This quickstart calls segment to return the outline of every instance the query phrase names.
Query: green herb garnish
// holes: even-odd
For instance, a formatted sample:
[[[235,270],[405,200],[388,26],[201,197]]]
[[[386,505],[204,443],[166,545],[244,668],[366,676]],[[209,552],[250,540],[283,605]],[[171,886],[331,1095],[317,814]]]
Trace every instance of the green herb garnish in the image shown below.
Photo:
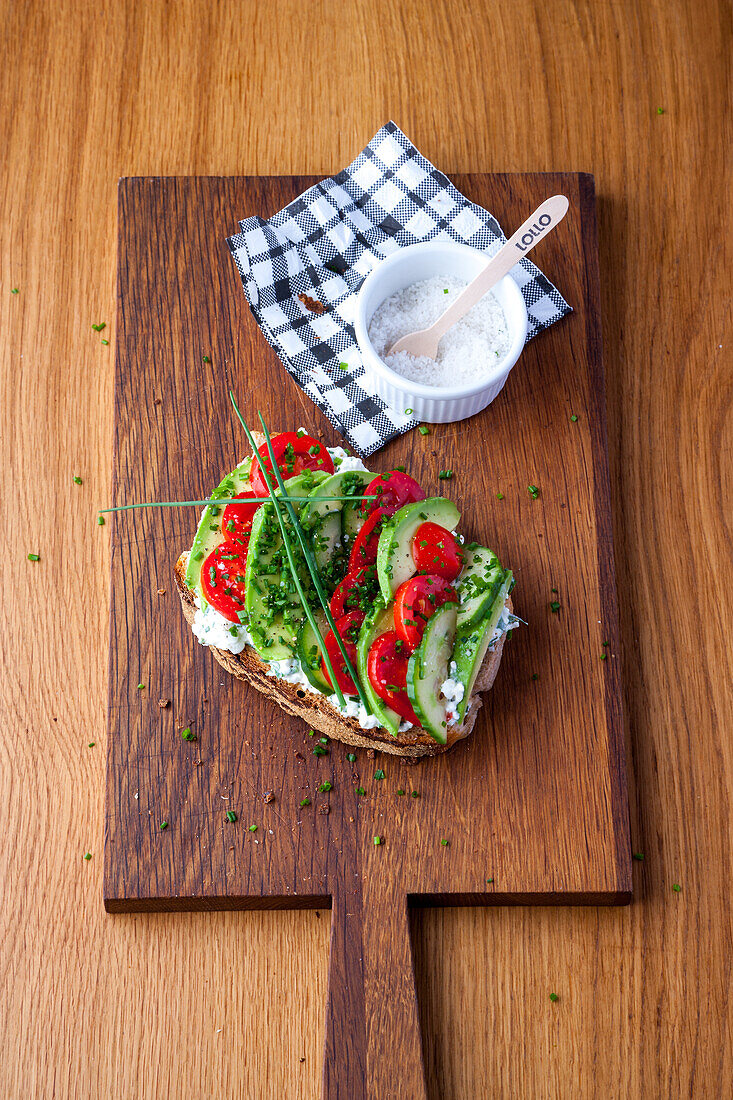
[[[228,810],[226,813],[226,818],[227,822],[231,823],[235,823],[237,820],[237,816],[236,812],[232,810]]]
[[[32,562],[38,562],[40,559],[40,555],[34,553],[30,553],[27,555],[27,559]]]
[[[425,425],[419,425],[418,429],[421,435],[426,436],[430,434],[429,428]]]
[[[554,1003],[558,1001],[559,997],[556,993],[552,992],[549,996],[550,1001]]]
[[[574,414],[570,416],[570,420],[574,423],[578,421],[578,416]]]
[[[76,475],[73,475],[73,480],[75,484],[80,485],[83,483],[82,478]]]
[[[353,753],[348,753],[347,756],[347,760],[352,763],[356,761],[356,755]]]
[[[446,470],[441,470],[438,475],[439,479],[450,480],[453,476],[453,472],[451,468]]]
[[[382,843],[382,838],[379,836],[374,836],[373,838],[373,842],[375,846],[380,846]]]
[[[528,491],[532,499],[534,500],[538,498],[540,494],[540,491],[538,487],[534,485],[528,485]]]
[[[104,323],[94,324],[91,326],[94,331],[100,332],[106,328],[106,323],[102,322]]]
[[[679,884],[675,883],[672,886],[672,890],[677,893],[681,892],[681,887]]]
[[[377,769],[374,774],[374,779],[381,782],[385,777],[385,772],[381,769]]]
[[[643,861],[645,857],[644,858],[644,853],[639,852],[635,852],[634,854],[633,852],[633,859],[637,861]]]
[[[186,741],[191,742],[196,740],[196,735],[192,733],[190,727],[186,727],[186,728],[182,730],[181,737]]]
[[[161,831],[167,829],[169,824],[167,820],[162,820],[159,827]]]

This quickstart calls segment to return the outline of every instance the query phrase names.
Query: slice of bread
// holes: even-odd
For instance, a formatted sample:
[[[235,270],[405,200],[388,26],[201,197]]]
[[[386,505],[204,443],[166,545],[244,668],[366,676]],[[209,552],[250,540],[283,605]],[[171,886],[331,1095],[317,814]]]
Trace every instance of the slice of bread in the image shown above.
[[[446,751],[471,733],[482,704],[480,696],[491,688],[498,671],[506,635],[502,635],[493,650],[487,652],[477,678],[463,722],[449,727],[447,733],[447,744],[441,745],[422,729],[412,729],[393,735],[384,728],[363,729],[357,719],[345,717],[334,708],[325,696],[267,674],[267,666],[252,647],[248,646],[238,654],[210,646],[212,654],[225,670],[254,687],[269,697],[288,713],[303,719],[308,725],[331,738],[356,747],[373,748],[412,760],[425,756],[433,756]],[[192,626],[196,611],[195,594],[185,582],[188,552],[183,552],[175,564],[175,579],[186,620]],[[258,449],[266,438],[262,433],[252,432]],[[506,605],[511,612],[512,600],[507,596]]]
[[[376,749],[407,758],[415,759],[444,752],[471,733],[481,706],[480,694],[490,689],[498,671],[506,635],[502,635],[493,651],[488,651],[479,673],[464,721],[448,728],[447,744],[441,745],[422,729],[412,729],[393,735],[383,728],[363,729],[356,718],[345,718],[331,705],[326,697],[268,674],[266,665],[252,647],[247,646],[239,655],[210,646],[212,654],[227,672],[248,683],[269,697],[288,713],[303,719],[308,725],[331,738],[356,747]],[[188,552],[184,552],[175,564],[175,578],[186,620],[191,626],[196,613],[195,595],[185,582]],[[507,608],[512,611],[511,599],[507,597]]]

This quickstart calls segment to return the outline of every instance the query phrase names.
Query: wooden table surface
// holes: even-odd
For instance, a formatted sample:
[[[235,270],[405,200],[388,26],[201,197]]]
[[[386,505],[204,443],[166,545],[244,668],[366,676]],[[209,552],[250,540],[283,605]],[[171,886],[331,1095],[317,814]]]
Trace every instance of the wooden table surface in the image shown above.
[[[426,910],[414,915],[415,953],[430,1093],[436,1097],[720,1097],[731,1094],[733,1055],[731,1016],[733,713],[731,541],[732,439],[730,6],[713,0],[580,4],[565,0],[334,2],[198,3],[3,2],[0,6],[0,330],[4,527],[3,677],[0,683],[0,816],[3,934],[0,949],[0,1094],[4,1097],[315,1097],[319,1095],[329,911],[106,916],[101,896],[109,550],[93,511],[110,499],[113,373],[114,303],[116,181],[120,175],[324,173],[343,167],[390,116],[443,171],[587,170],[597,179],[611,468],[630,775],[636,899],[628,909]]]

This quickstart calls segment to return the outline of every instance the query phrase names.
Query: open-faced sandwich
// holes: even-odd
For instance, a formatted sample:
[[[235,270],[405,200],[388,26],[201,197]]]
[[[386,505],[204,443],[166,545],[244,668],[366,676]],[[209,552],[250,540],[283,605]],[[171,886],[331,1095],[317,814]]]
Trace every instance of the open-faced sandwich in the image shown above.
[[[454,503],[442,497],[428,497],[404,469],[374,475],[340,448],[328,448],[302,430],[273,435],[269,444],[261,434],[250,436],[258,450],[238,465],[213,492],[212,502],[204,510],[190,551],[181,555],[174,570],[185,616],[199,641],[210,648],[221,665],[330,738],[413,758],[443,752],[471,732],[481,705],[480,694],[490,689],[497,673],[507,632],[517,625],[510,598],[514,578],[489,548],[465,541],[457,531],[461,517]]]

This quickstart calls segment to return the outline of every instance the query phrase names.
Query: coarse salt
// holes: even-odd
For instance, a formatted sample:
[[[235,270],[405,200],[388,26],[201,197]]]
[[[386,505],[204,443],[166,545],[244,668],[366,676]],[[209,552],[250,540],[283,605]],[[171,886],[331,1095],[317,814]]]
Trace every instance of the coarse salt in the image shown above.
[[[451,276],[433,278],[412,284],[386,299],[376,310],[369,325],[368,334],[374,349],[386,365],[401,376],[424,385],[440,388],[467,386],[480,381],[487,369],[504,357],[510,346],[510,336],[504,311],[491,291],[466,313],[462,319],[449,329],[439,343],[436,359],[413,356],[403,351],[390,356],[384,354],[397,340],[409,333],[427,328],[435,322],[466,286],[466,282]]]

